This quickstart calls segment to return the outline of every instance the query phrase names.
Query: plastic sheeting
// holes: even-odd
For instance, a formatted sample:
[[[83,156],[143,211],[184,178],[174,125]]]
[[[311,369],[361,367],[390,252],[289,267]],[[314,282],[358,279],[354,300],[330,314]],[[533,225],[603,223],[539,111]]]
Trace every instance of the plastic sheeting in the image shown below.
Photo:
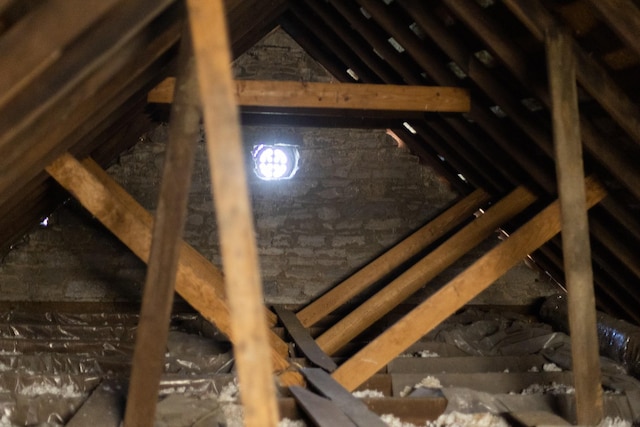
[[[104,379],[125,383],[129,374],[138,318],[136,313],[56,313],[0,312],[0,426],[64,425]],[[165,358],[165,372],[160,385],[160,396],[184,393],[202,396],[216,393],[232,379],[231,370],[233,366],[233,356],[230,344],[198,314],[173,314]]]
[[[640,327],[631,324],[598,311],[597,316],[597,329],[600,349],[600,353],[622,364],[630,375],[640,378]],[[546,299],[540,310],[540,316],[555,327],[568,333],[568,307],[565,295],[555,295]]]

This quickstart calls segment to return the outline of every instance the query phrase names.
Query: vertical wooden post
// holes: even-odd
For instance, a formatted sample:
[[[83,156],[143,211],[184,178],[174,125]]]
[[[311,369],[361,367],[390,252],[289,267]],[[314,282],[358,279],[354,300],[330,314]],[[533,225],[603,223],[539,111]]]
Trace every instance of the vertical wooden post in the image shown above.
[[[263,312],[263,298],[251,209],[247,187],[238,112],[233,91],[234,87],[231,74],[231,60],[223,4],[222,0],[188,0],[187,5],[193,43],[205,125],[213,195],[215,201],[227,295],[229,301],[234,348],[246,426],[253,427],[277,426],[279,418],[269,357],[268,329]]]
[[[125,416],[125,427],[153,427],[160,379],[164,367],[164,361],[180,251],[195,152],[200,131],[197,84],[188,32],[185,28],[180,53],[178,82],[169,127],[169,142],[167,146],[151,248],[135,345]]]
[[[547,63],[550,86],[557,177],[562,219],[562,238],[565,274],[568,292],[568,306],[576,400],[577,424],[596,425],[601,421],[603,414],[602,392],[600,378],[599,348],[598,344],[589,234],[584,178],[574,59],[570,36],[555,27],[550,27],[546,34]]]

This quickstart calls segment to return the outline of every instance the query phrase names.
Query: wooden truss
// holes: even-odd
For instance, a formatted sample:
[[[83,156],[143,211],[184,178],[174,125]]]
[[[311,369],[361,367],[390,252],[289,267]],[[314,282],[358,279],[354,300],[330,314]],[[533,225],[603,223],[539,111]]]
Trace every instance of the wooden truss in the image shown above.
[[[247,426],[275,426],[278,421],[273,374],[298,397],[314,400],[298,387],[305,382],[287,359],[288,345],[269,329],[278,319],[264,307],[243,159],[237,105],[324,109],[372,109],[406,111],[468,111],[471,103],[467,92],[456,88],[279,82],[233,82],[229,67],[230,61],[222,1],[187,0],[190,31],[183,34],[178,76],[149,94],[153,102],[173,102],[169,138],[156,220],[89,158],[81,161],[66,153],[45,168],[48,172],[99,220],[148,265],[125,421],[126,426],[152,426],[174,290],[230,338],[234,348]],[[571,50],[564,35],[549,32],[548,43],[560,199],[549,204],[523,226],[337,368],[327,356],[333,354],[499,228],[531,206],[538,198],[526,188],[518,187],[477,216],[472,215],[493,198],[479,188],[354,275],[295,314],[279,311],[284,323],[295,329],[303,350],[314,351],[317,364],[332,372],[332,381],[315,371],[306,371],[306,378],[326,385],[331,394],[340,395],[331,381],[350,391],[364,382],[383,366],[498,279],[513,266],[565,228],[565,251],[586,246],[586,212],[607,194],[596,178],[583,179],[582,170],[579,131],[575,92],[574,64],[559,65]],[[589,354],[580,363],[574,354],[579,422],[591,423],[603,413],[598,384],[589,373],[599,369],[593,319],[595,315],[588,250],[579,251],[567,264],[574,348]],[[204,119],[225,276],[181,239],[195,142],[199,129],[200,107]],[[303,332],[455,229],[461,229],[312,342]],[[571,272],[587,271],[576,278]],[[520,2],[509,1],[513,9]],[[562,114],[572,112],[568,120]]]

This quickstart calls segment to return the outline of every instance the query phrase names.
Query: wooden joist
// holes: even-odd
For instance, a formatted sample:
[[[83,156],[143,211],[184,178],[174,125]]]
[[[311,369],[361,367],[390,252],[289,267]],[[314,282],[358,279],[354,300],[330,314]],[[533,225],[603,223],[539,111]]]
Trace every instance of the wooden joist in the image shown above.
[[[600,379],[600,364],[591,255],[584,178],[578,106],[578,99],[575,75],[575,60],[571,54],[572,40],[570,35],[556,28],[549,28],[546,33],[547,62],[552,106],[552,113],[556,159],[556,170],[562,218],[562,239],[565,279],[568,292],[569,322],[571,334],[572,367],[575,383],[577,420],[579,424],[596,425],[603,419],[602,389]]]
[[[0,81],[0,106],[4,105],[11,98],[26,87],[42,74],[51,64],[60,59],[63,51],[73,41],[105,15],[108,11],[116,5],[117,0],[56,0],[46,2],[23,18],[18,24],[0,38],[0,55],[3,59],[2,70],[3,77]],[[65,17],[64,25],[60,25],[60,17]],[[35,27],[39,31],[32,31]]]
[[[483,214],[467,225],[382,289],[326,331],[316,339],[319,346],[328,354],[333,354],[387,313],[397,306],[439,274],[474,247],[490,236],[495,230],[506,222],[513,218],[536,200],[536,196],[523,187],[518,187]]]
[[[457,226],[490,200],[490,196],[483,189],[478,189],[458,202],[402,241],[347,279],[299,311],[295,314],[304,327],[310,327],[390,273],[439,238]]]
[[[247,185],[238,110],[236,103],[231,72],[231,57],[224,8],[222,0],[187,0],[187,7],[205,126],[212,190],[220,236],[220,246],[225,274],[225,287],[229,304],[235,358],[244,410],[244,425],[251,427],[277,427],[279,417],[271,366],[264,356],[270,349],[267,324],[263,313],[263,296],[252,212]]]
[[[515,42],[509,38],[496,22],[485,16],[487,12],[474,2],[464,2],[453,0],[445,0],[444,3],[473,31],[489,46],[492,46],[492,51],[512,72],[515,78],[523,85],[529,88],[533,94],[546,106],[550,107],[550,99],[548,88],[539,81],[533,80],[526,56]],[[581,117],[581,133],[585,149],[589,152],[605,166],[609,172],[623,183],[629,191],[637,197],[640,197],[640,186],[636,185],[640,178],[640,172],[632,158],[626,156],[620,151],[611,149],[610,141],[603,137],[586,118]],[[595,3],[602,4],[608,3],[596,1]],[[483,20],[477,17],[483,15]]]
[[[470,107],[469,93],[464,89],[453,87],[438,87],[420,86],[331,83],[237,80],[233,90],[237,104],[241,106],[291,108],[403,111],[440,112],[468,112]],[[169,103],[173,101],[171,92],[175,82],[175,78],[168,78],[149,93],[148,101],[154,103]]]
[[[515,232],[506,240],[483,256],[463,272],[389,328],[339,367],[331,376],[348,390],[353,390],[372,376],[386,364],[485,289],[527,255],[537,249],[560,231],[561,226],[559,201],[555,201]],[[607,195],[604,187],[594,178],[586,178],[587,207],[592,207]]]
[[[47,167],[47,171],[56,181],[77,198],[80,203],[142,260],[147,262],[150,252],[153,217],[114,181],[94,162],[88,159],[81,163],[67,153]],[[224,286],[221,273],[191,247],[182,243],[176,283],[176,291],[208,320],[215,324],[218,329],[233,341],[233,337],[230,325],[228,306],[220,289]],[[270,338],[274,371],[279,372],[289,368],[289,364],[284,357],[288,352],[288,346],[272,332]]]

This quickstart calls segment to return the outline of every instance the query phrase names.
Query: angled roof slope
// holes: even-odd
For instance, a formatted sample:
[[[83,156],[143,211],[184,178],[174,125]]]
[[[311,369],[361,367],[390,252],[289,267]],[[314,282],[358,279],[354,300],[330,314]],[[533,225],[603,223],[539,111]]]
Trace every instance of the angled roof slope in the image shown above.
[[[609,197],[590,212],[596,294],[601,308],[639,323],[636,307],[640,300],[640,166],[640,35],[640,9],[637,1],[561,0],[443,0],[428,2],[417,0],[301,0],[291,1],[227,0],[227,10],[234,51],[237,56],[278,24],[340,81],[391,84],[464,86],[473,94],[470,114],[423,114],[399,119],[382,115],[363,116],[358,126],[391,128],[426,162],[435,168],[464,194],[479,186],[498,196],[523,183],[538,193],[544,203],[554,198],[556,191],[543,30],[553,24],[569,30],[574,37],[580,95],[581,124],[586,170],[599,176],[608,187]],[[57,0],[20,2],[15,0],[0,4],[0,70],[4,76],[0,92],[0,244],[6,247],[58,202],[42,168],[66,149],[81,155],[90,153],[105,163],[135,141],[144,127],[145,93],[170,72],[181,30],[182,4],[172,1],[89,1]],[[537,263],[562,282],[561,244],[557,237],[533,255]],[[345,126],[339,117],[313,116],[291,111],[276,118],[283,125]],[[245,111],[244,119],[253,123],[267,122],[256,110]],[[407,122],[416,132],[412,133],[402,123]]]

